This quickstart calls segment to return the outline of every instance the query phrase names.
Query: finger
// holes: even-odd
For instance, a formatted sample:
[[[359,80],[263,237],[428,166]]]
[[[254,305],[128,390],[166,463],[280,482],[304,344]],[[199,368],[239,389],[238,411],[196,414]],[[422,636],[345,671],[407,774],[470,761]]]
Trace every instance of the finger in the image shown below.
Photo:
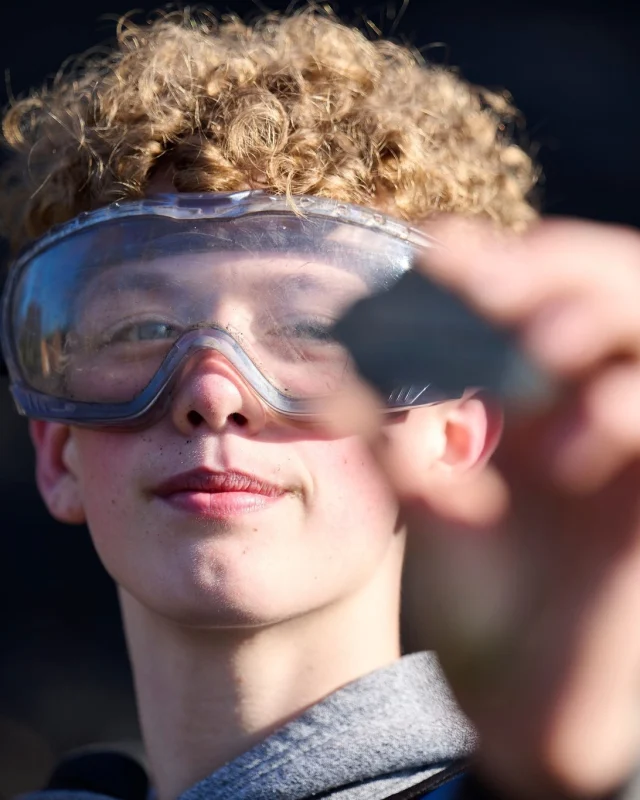
[[[349,381],[343,392],[331,394],[322,399],[318,415],[316,426],[324,436],[340,438],[351,436],[357,436],[372,444],[378,438],[385,419],[385,408],[383,399],[376,393],[374,389],[362,380],[356,379]]]
[[[598,363],[618,357],[640,356],[640,315],[638,311],[636,294],[613,297],[609,291],[598,296],[584,295],[568,300],[564,299],[557,302],[549,302],[532,315],[523,328],[522,339],[524,348],[541,367],[557,375],[574,376],[592,369]]]
[[[591,492],[602,486],[631,461],[640,461],[640,372],[636,365],[617,365],[609,368],[595,379],[583,391],[579,407],[574,406],[570,415],[565,414],[555,422],[546,439],[545,451],[548,458],[549,469],[554,479],[564,487],[577,492]]]
[[[488,223],[450,218],[435,223],[428,229],[444,246],[432,250],[418,267],[463,296],[490,319],[498,323],[517,324],[546,301],[586,293],[597,296],[602,292],[619,298],[636,296],[640,288],[640,235],[631,229],[572,220],[542,221],[524,236],[502,233]]]

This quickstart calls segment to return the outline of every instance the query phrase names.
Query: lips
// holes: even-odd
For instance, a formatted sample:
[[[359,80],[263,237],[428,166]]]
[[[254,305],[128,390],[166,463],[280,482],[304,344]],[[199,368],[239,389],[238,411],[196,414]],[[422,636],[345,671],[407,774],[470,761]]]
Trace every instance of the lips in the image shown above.
[[[208,470],[198,469],[174,476],[157,486],[153,493],[176,509],[204,516],[217,518],[234,516],[264,508],[285,495],[287,491],[284,487],[274,484],[252,475],[235,471],[216,472]]]
[[[161,484],[155,492],[160,498],[183,492],[222,493],[234,492],[247,493],[273,497],[283,494],[285,490],[281,487],[245,473],[235,472],[213,472],[206,470],[194,470],[173,477]]]

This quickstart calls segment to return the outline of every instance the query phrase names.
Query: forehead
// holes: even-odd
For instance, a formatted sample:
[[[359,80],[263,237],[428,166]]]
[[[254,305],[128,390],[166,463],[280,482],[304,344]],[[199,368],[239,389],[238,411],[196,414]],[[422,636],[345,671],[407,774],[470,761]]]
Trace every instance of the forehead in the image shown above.
[[[365,288],[365,281],[362,275],[309,254],[270,252],[252,253],[232,251],[176,253],[177,254],[132,260],[91,269],[85,289],[92,294],[117,291],[136,291],[151,292],[178,291],[182,288],[204,292],[221,291],[244,294],[249,290],[258,300],[261,292],[271,292],[285,289],[289,292],[316,292],[347,293]]]

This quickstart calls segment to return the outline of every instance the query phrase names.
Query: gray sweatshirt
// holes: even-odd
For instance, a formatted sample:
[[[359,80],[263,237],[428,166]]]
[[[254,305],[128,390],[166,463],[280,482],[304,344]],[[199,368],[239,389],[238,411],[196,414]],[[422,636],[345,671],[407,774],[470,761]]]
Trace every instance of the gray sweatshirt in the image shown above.
[[[218,770],[183,793],[178,800],[297,800],[314,797],[336,800],[379,800],[421,782],[450,763],[469,754],[476,742],[472,728],[457,708],[434,656],[427,652],[405,657],[340,689],[281,728],[264,741]],[[54,790],[29,794],[24,800],[96,800],[101,796],[92,792]]]

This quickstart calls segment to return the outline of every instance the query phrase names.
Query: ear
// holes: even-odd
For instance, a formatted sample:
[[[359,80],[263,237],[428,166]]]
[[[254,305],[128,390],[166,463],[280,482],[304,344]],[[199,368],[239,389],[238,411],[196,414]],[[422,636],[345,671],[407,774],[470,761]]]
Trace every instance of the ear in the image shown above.
[[[489,459],[498,445],[503,427],[503,413],[496,404],[483,398],[479,393],[447,405],[444,418],[444,440],[445,444],[440,460],[440,467],[458,472],[464,472],[474,468],[482,467]]]
[[[42,497],[50,513],[58,520],[71,524],[83,524],[86,520],[82,499],[81,487],[78,477],[75,448],[71,430],[69,426],[58,423],[31,420],[29,428],[36,455],[36,481]]]
[[[404,415],[387,419],[381,430],[381,435],[374,445],[377,455],[389,475],[406,474],[408,464],[423,488],[425,479],[428,483],[433,479],[444,478],[447,482],[453,477],[483,466],[491,456],[497,446],[502,429],[503,417],[500,409],[489,401],[485,401],[480,394],[471,394],[459,400],[451,401],[438,405],[413,408]]]

